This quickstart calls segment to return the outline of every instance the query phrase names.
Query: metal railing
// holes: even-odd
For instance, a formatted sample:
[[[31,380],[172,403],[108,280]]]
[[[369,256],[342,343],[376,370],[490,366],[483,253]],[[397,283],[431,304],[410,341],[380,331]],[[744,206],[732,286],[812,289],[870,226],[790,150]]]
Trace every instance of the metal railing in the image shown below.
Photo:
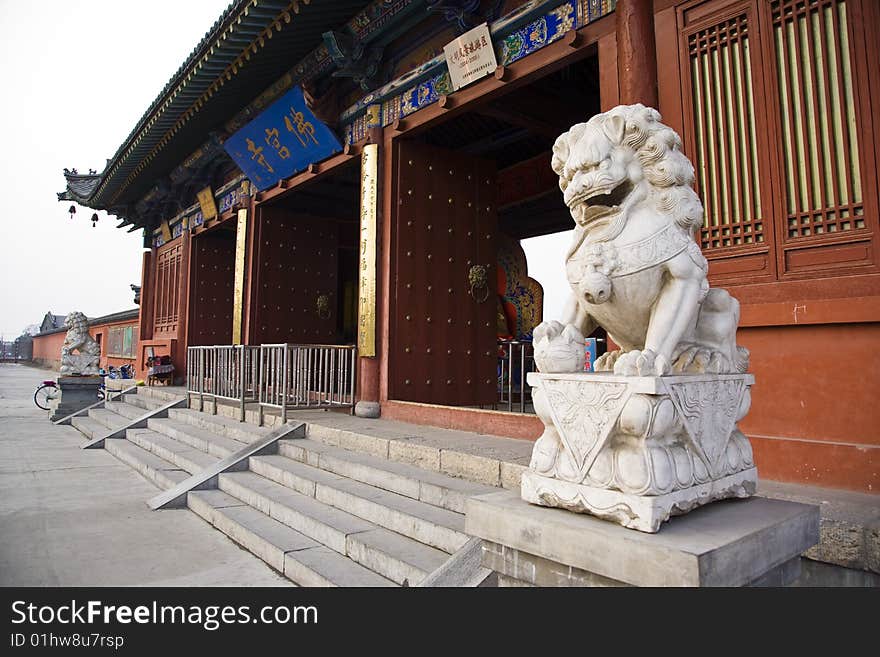
[[[257,372],[255,366],[257,353],[254,347],[243,345],[188,346],[187,361],[187,395],[198,395],[200,402],[200,409],[204,409],[205,398],[214,401],[213,409],[216,414],[218,399],[238,402],[240,410],[239,420],[244,421],[245,403],[256,400],[256,387],[253,383]]]
[[[203,410],[205,398],[214,400],[213,408],[216,413],[218,399],[237,402],[240,410],[239,419],[244,422],[246,403],[257,403],[259,407],[259,421],[262,426],[265,407],[280,409],[282,422],[286,422],[289,410],[324,408],[353,408],[355,403],[356,369],[357,348],[352,345],[308,345],[270,344],[257,346],[241,345],[225,345],[188,347],[187,376],[187,396],[198,395]]]
[[[353,408],[355,403],[356,346],[350,345],[300,345],[281,344],[277,345],[261,345],[258,388],[261,420],[264,407],[278,408],[281,412],[282,422],[286,421],[287,410],[323,408]]]
[[[531,393],[531,388],[526,381],[526,374],[536,370],[534,361],[532,341],[516,341],[498,340],[499,353],[498,358],[498,406],[512,413],[517,406],[520,413],[533,412]]]

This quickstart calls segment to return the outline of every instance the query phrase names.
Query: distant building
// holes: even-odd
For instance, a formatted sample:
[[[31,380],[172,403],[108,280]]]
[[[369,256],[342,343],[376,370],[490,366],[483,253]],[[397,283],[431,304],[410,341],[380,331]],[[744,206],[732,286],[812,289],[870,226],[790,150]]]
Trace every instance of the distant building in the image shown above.
[[[89,319],[89,331],[101,347],[100,367],[106,368],[112,365],[116,367],[127,364],[134,364],[138,346],[138,327],[139,309],[133,309]],[[67,333],[67,328],[63,326],[40,332],[32,338],[32,358],[35,363],[56,370],[60,369],[60,358],[61,348]]]
[[[52,312],[47,312],[42,321],[39,327],[39,333],[49,332],[64,327],[64,323],[66,319],[66,315],[53,314]]]
[[[31,361],[33,356],[33,336],[26,332],[14,340],[14,352],[16,360]]]

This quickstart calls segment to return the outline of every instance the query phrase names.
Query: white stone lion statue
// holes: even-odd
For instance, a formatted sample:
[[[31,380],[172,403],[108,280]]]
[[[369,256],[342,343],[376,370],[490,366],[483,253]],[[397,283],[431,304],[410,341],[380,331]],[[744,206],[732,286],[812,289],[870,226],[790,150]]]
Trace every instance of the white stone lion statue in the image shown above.
[[[87,317],[79,311],[68,314],[64,323],[68,331],[61,350],[61,363],[60,374],[65,375],[82,375],[87,376],[99,374],[100,346],[89,333]],[[79,352],[74,354],[74,350]]]
[[[534,330],[535,358],[542,372],[576,372],[583,359],[583,338],[600,325],[621,349],[604,354],[595,364],[595,370],[631,376],[660,376],[672,373],[743,373],[748,367],[748,350],[735,344],[740,304],[724,290],[708,288],[706,263],[693,234],[702,225],[703,207],[693,188],[694,169],[681,150],[680,136],[662,123],[658,111],[638,104],[617,107],[574,126],[555,141],[551,166],[559,176],[560,187],[575,223],[574,239],[566,257],[566,273],[573,292],[561,321],[544,322]]]

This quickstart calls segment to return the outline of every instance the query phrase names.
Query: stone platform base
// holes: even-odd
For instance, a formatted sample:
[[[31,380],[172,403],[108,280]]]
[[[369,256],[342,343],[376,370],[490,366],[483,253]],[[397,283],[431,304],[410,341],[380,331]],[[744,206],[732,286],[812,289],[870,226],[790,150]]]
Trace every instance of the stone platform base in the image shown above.
[[[61,392],[60,398],[52,401],[50,408],[50,420],[55,421],[68,416],[98,401],[97,392],[103,380],[102,376],[68,376],[59,378],[57,382]]]
[[[817,506],[757,497],[723,501],[694,510],[686,515],[673,517],[655,534],[636,532],[589,515],[535,506],[523,501],[516,492],[505,491],[472,498],[467,503],[466,532],[484,540],[482,565],[499,573],[499,585],[560,586],[718,586],[727,587],[757,585],[784,586],[799,575],[799,555],[819,541],[819,510]]]
[[[757,483],[757,469],[753,468],[712,481],[662,495],[643,496],[567,482],[526,470],[522,475],[521,493],[524,501],[544,506],[557,507],[580,513],[588,513],[607,520],[612,520],[625,527],[651,533],[657,532],[661,524],[674,515],[686,513],[699,506],[718,500],[730,498],[745,498],[755,494]]]
[[[628,587],[632,585],[562,564],[502,545],[483,541],[482,567],[493,571],[498,588],[545,587],[564,587],[568,588],[583,587]],[[790,586],[803,576],[802,564],[810,562],[800,557],[796,557],[768,571],[764,576],[745,585],[751,587],[781,587]]]

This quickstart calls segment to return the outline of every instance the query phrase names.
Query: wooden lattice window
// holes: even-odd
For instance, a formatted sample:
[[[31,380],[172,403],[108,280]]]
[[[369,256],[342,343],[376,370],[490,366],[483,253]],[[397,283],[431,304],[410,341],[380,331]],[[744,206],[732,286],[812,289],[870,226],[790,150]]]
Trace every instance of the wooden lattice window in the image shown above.
[[[177,325],[179,317],[179,291],[182,266],[182,246],[179,242],[161,247],[157,255],[156,290],[154,327],[156,333],[173,333],[177,331]]]
[[[782,166],[784,178],[780,187],[785,199],[785,240],[795,240],[817,235],[865,229],[854,92],[854,78],[848,32],[847,2],[843,0],[777,0],[770,3],[779,103],[779,121],[782,145]]]
[[[704,224],[701,234],[701,245],[706,250],[765,243],[765,224],[761,196],[755,103],[755,88],[752,71],[749,16],[743,11],[728,18],[686,35],[691,89],[690,99],[693,122],[694,156],[698,192],[704,201]]]
[[[878,199],[876,194],[870,87],[875,85],[877,14],[865,10],[873,0],[689,0],[677,8],[685,148],[695,167],[696,187],[706,209],[699,241],[710,263],[710,277],[717,284],[762,282],[876,268]]]

